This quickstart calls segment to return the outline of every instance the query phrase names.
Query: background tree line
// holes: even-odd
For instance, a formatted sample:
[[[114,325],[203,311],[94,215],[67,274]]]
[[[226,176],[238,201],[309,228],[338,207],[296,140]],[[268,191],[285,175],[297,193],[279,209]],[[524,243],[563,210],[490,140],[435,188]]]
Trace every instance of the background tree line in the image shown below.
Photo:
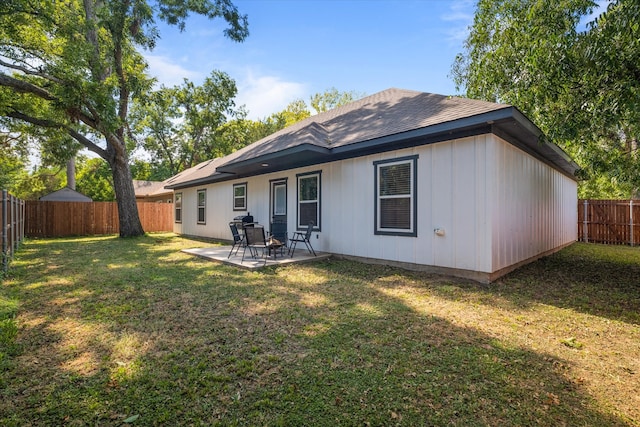
[[[131,115],[132,137],[137,143],[132,147],[129,165],[133,179],[162,181],[205,160],[223,156],[310,116],[339,106],[365,96],[355,92],[341,92],[334,88],[312,95],[308,103],[301,99],[292,100],[285,108],[262,119],[252,120],[246,118],[248,112],[241,106],[236,108],[234,99],[237,94],[236,85],[231,77],[220,71],[215,71],[199,86],[186,79],[183,84],[172,87],[162,87],[147,94],[132,105]],[[42,153],[40,164],[30,170],[27,166],[29,161],[29,146],[37,147],[36,143],[25,143],[22,139],[28,136],[5,132],[0,138],[0,185],[24,200],[35,200],[66,185],[66,161],[68,154],[57,155]],[[109,165],[102,158],[82,156],[76,156],[76,190],[90,197],[95,201],[115,201],[115,193]]]
[[[457,85],[467,97],[509,103],[521,110],[537,124],[548,138],[565,149],[583,169],[579,192],[581,197],[619,198],[640,197],[640,157],[638,153],[638,140],[640,136],[640,3],[636,0],[617,0],[606,2],[604,11],[597,9],[598,4],[591,0],[479,0],[472,25],[462,53],[458,55],[451,73]]]
[[[284,110],[259,120],[248,120],[244,106],[235,106],[236,86],[232,78],[222,71],[213,70],[200,86],[186,80],[180,86],[155,88],[141,50],[152,50],[159,35],[156,24],[159,19],[183,29],[190,13],[226,21],[225,36],[240,43],[249,35],[247,18],[229,0],[70,0],[64,3],[41,0],[9,0],[0,3],[0,184],[25,198],[35,198],[61,184],[61,165],[82,147],[94,153],[98,159],[80,159],[78,188],[97,200],[114,199],[118,200],[122,235],[141,235],[131,178],[162,180],[207,159],[225,155],[304,118],[359,98],[361,94],[330,89],[305,100],[294,100]],[[564,148],[582,167],[581,197],[637,197],[640,186],[640,162],[637,145],[640,132],[640,5],[636,0],[612,0],[602,12],[593,0],[479,0],[464,48],[453,65],[452,76],[460,92],[467,97],[512,104],[529,116],[550,140]],[[29,154],[36,150],[42,155],[39,169],[28,171]]]

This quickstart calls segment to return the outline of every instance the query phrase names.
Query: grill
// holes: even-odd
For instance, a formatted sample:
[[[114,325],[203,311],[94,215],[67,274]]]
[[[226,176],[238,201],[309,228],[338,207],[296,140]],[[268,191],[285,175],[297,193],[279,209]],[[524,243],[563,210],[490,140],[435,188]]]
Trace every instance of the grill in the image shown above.
[[[243,229],[248,224],[250,224],[254,222],[254,218],[249,214],[251,213],[247,213],[247,215],[241,215],[234,217],[232,223],[235,223],[236,225],[239,229]]]

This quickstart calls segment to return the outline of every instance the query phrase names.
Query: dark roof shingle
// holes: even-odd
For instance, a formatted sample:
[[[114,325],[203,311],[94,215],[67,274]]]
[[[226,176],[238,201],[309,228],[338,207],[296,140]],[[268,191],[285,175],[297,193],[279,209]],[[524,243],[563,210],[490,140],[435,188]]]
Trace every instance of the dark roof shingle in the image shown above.
[[[312,116],[257,141],[227,156],[205,162],[170,179],[166,185],[170,188],[181,188],[241,176],[245,176],[330,161],[334,155],[345,159],[349,153],[363,155],[366,144],[372,144],[375,149],[383,150],[390,139],[395,142],[427,135],[448,135],[455,131],[472,128],[479,132],[489,132],[495,120],[510,124],[509,130],[516,141],[523,138],[527,141],[519,146],[550,162],[553,166],[569,175],[578,167],[569,160],[558,154],[559,148],[547,143],[547,147],[537,147],[541,132],[525,117],[511,105],[391,88],[326,112]],[[263,169],[266,165],[272,169]]]

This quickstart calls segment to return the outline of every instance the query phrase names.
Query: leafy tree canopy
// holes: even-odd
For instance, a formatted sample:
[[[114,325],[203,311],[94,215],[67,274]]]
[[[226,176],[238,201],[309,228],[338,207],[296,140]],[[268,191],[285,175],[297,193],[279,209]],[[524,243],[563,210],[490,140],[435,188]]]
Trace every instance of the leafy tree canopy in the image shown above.
[[[15,182],[20,173],[26,168],[28,151],[24,142],[19,134],[4,133],[0,133],[0,189],[9,189],[14,181]]]
[[[463,52],[457,56],[452,72],[457,87],[469,97],[513,104],[529,116],[547,136],[565,148],[594,180],[580,187],[591,194],[598,194],[597,187],[602,189],[600,196],[610,196],[640,188],[640,166],[637,143],[640,133],[640,5],[636,0],[616,0],[609,3],[605,12],[584,26],[584,22],[596,8],[596,2],[588,0],[480,0]],[[605,181],[614,186],[597,185]]]
[[[237,92],[235,83],[226,73],[215,71],[198,86],[186,79],[182,85],[169,88],[164,86],[137,101],[132,111],[132,119],[135,134],[141,135],[143,148],[151,155],[154,164],[162,165],[169,177],[207,159],[225,155],[237,149],[236,144],[228,138],[224,139],[225,125],[230,118],[244,115],[244,111],[235,109],[234,98]]]
[[[183,28],[187,17],[193,13],[212,18],[221,18],[229,24],[224,34],[233,40],[242,41],[248,35],[247,20],[229,0],[68,0],[64,2],[44,0],[9,0],[0,2],[0,115],[7,127],[30,125],[28,130],[51,148],[44,151],[73,151],[72,139],[104,159],[109,165],[117,198],[121,236],[136,236],[144,232],[139,220],[129,165],[130,136],[129,115],[130,102],[150,91],[153,81],[147,74],[147,65],[139,49],[152,49],[159,35],[156,25],[156,18]]]

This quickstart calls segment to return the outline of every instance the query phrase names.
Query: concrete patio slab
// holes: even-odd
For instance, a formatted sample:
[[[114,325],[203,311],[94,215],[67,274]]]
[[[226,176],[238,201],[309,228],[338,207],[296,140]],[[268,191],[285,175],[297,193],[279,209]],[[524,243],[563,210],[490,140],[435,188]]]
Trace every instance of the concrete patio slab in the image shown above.
[[[286,250],[283,256],[278,252],[276,257],[271,256],[267,258],[266,265],[263,258],[252,258],[247,250],[244,261],[242,263],[242,248],[237,252],[228,257],[230,251],[232,246],[226,245],[224,246],[217,246],[202,248],[184,249],[183,252],[197,256],[206,259],[251,270],[262,268],[266,266],[283,265],[297,263],[312,262],[329,258],[332,254],[326,253],[316,252],[318,256],[314,256],[305,249],[296,248],[294,257],[287,256]]]

